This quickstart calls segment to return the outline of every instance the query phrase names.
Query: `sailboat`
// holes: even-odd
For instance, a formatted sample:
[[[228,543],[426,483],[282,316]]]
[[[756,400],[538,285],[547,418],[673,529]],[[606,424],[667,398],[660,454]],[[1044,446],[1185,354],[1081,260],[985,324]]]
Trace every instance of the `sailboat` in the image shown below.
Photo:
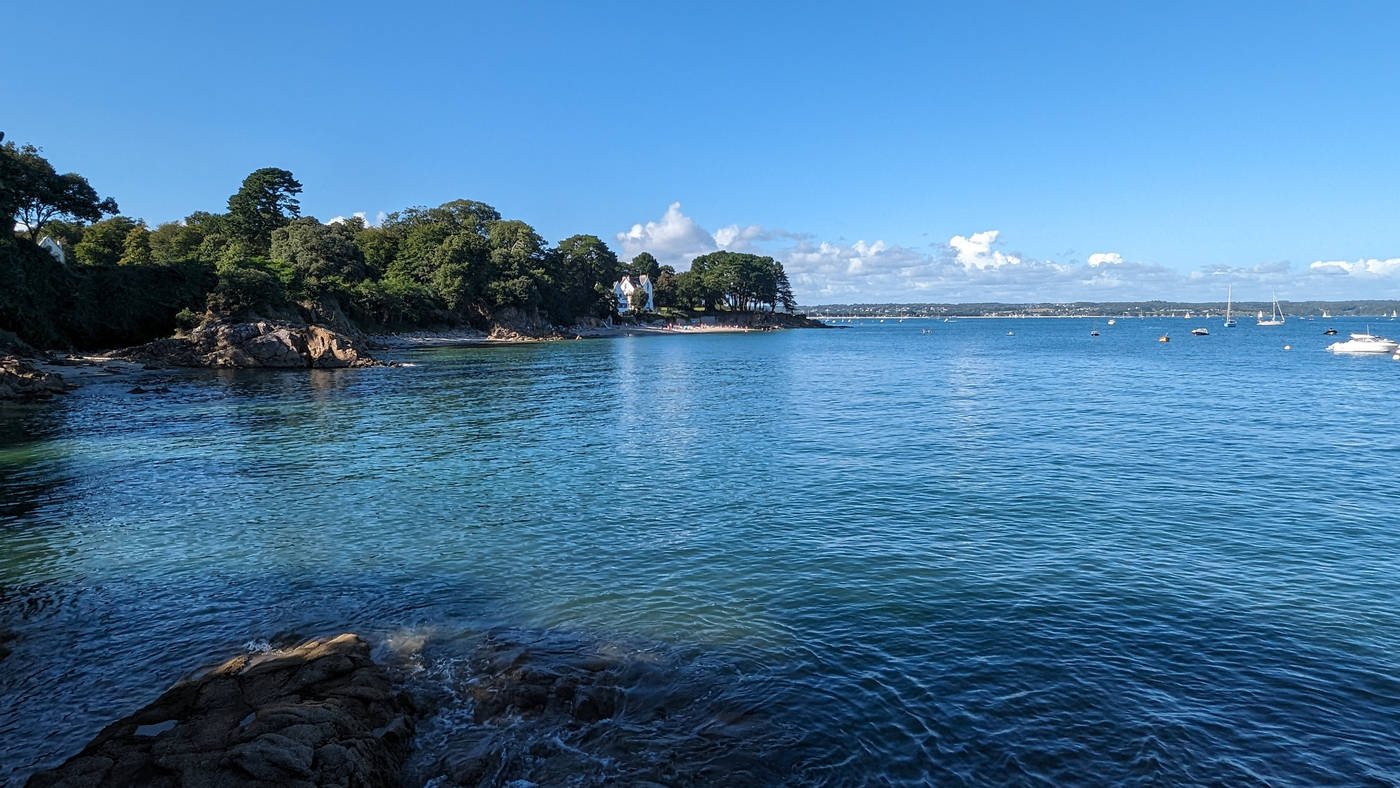
[[[1224,320],[1223,327],[1234,327],[1238,324],[1231,316],[1232,294],[1232,285],[1227,287],[1227,305]]]
[[[1261,310],[1259,319],[1257,321],[1257,325],[1262,326],[1271,326],[1284,325],[1285,319],[1278,304],[1277,298],[1275,292],[1273,303],[1273,311],[1269,320],[1263,319]]]

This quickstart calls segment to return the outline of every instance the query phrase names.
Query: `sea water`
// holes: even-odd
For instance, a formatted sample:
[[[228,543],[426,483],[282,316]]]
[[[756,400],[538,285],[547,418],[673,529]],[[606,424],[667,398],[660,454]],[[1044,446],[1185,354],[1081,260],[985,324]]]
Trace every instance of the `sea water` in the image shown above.
[[[142,706],[186,673],[234,654],[346,631],[360,632],[425,708],[409,779],[449,785],[443,756],[490,739],[488,782],[823,785],[1018,784],[1396,784],[1400,779],[1400,440],[1394,402],[1400,362],[1327,354],[1324,327],[1362,331],[1363,321],[1339,319],[1223,329],[1217,319],[874,321],[843,330],[633,338],[399,352],[413,366],[339,371],[144,372],[138,382],[170,393],[130,394],[131,380],[92,384],[48,403],[0,408],[0,647],[0,783],[13,784],[72,755],[105,724]],[[504,654],[508,663],[592,678],[613,700],[603,720],[473,716],[471,690]]]

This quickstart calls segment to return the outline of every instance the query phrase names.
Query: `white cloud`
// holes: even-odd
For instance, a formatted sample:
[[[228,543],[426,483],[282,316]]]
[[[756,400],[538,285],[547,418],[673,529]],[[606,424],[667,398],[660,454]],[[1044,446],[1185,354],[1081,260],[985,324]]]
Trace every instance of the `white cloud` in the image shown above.
[[[737,223],[718,229],[713,236],[713,240],[719,248],[731,250],[741,250],[748,247],[752,242],[760,240],[768,240],[768,234],[759,225],[750,225],[741,228]]]
[[[693,257],[720,249],[715,237],[682,212],[680,202],[672,202],[659,221],[634,224],[629,231],[617,233],[615,237],[622,250],[623,259],[630,259],[643,251],[652,253],[662,264],[672,265],[678,270],[686,270]]]
[[[373,221],[369,220],[365,211],[352,212],[351,216],[363,220],[367,226],[378,226],[382,225],[387,216],[386,212],[382,211],[377,212]],[[347,216],[339,215],[329,220],[324,224],[333,225],[347,221]]]
[[[966,237],[957,234],[949,240],[948,245],[954,252],[955,260],[965,268],[983,270],[1022,263],[1018,256],[1005,254],[992,248],[996,243],[1000,234],[999,230],[988,230],[982,232],[974,233]]]
[[[1400,258],[1391,258],[1383,260],[1374,258],[1358,260],[1353,262],[1341,261],[1315,261],[1309,266],[1309,270],[1332,275],[1348,275],[1362,277],[1387,277],[1400,273]]]
[[[1002,250],[1002,232],[995,229],[955,236],[921,250],[882,240],[821,240],[809,235],[752,224],[730,224],[711,233],[682,211],[679,202],[670,204],[660,220],[637,224],[616,236],[625,259],[647,250],[678,270],[686,270],[693,257],[723,248],[771,255],[783,263],[799,301],[806,304],[868,302],[1059,302],[1085,300],[1146,300],[1223,301],[1227,283],[1233,286],[1236,301],[1268,300],[1276,291],[1280,298],[1312,299],[1383,298],[1400,297],[1400,258],[1347,261],[1318,261],[1299,272],[1287,261],[1268,261],[1242,266],[1213,264],[1187,271],[1125,257],[1123,252],[1095,252],[1082,262],[1042,259]],[[1357,289],[1360,281],[1366,281],[1364,294]]]

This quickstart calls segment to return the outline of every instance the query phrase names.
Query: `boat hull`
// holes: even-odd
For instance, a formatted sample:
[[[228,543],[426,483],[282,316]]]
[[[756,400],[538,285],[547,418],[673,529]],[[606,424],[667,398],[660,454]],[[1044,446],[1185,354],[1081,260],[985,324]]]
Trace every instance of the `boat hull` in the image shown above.
[[[1327,347],[1328,351],[1335,353],[1352,354],[1392,354],[1400,350],[1400,343],[1393,340],[1376,337],[1359,338],[1355,337],[1349,340],[1333,343]]]

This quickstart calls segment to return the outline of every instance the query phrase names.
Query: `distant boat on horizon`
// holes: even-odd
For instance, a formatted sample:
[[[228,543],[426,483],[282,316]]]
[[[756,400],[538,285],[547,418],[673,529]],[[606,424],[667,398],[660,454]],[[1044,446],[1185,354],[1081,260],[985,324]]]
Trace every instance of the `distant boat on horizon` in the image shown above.
[[[1238,323],[1231,317],[1232,295],[1232,285],[1227,286],[1227,305],[1225,313],[1223,327],[1235,327]]]

